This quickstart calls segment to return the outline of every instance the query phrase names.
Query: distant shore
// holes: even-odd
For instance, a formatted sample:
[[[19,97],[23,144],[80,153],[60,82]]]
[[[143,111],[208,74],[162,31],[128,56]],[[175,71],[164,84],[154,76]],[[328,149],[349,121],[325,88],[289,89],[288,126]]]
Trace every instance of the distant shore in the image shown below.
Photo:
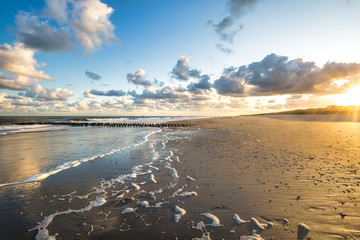
[[[360,232],[356,225],[360,220],[357,209],[360,204],[360,196],[356,190],[359,184],[357,173],[359,167],[358,160],[360,153],[360,123],[302,121],[301,117],[294,121],[288,121],[257,116],[242,116],[238,117],[223,117],[184,121],[194,126],[182,130],[174,129],[174,131],[184,131],[197,129],[197,133],[186,141],[172,140],[168,143],[171,148],[178,149],[174,152],[182,161],[176,167],[180,175],[193,176],[196,181],[188,185],[196,185],[198,196],[186,201],[184,206],[188,212],[182,220],[194,221],[202,219],[200,214],[206,211],[216,215],[224,226],[216,228],[208,228],[212,239],[237,239],[241,236],[251,234],[252,224],[235,224],[233,218],[234,214],[245,220],[249,220],[253,217],[270,229],[256,229],[262,238],[287,239],[297,239],[298,224],[303,223],[309,227],[311,231],[306,235],[312,239],[337,239],[345,237],[360,237]],[[322,121],[320,116],[316,121]]]
[[[331,105],[324,108],[319,108],[301,109],[286,111],[270,113],[258,114],[254,116],[263,116],[275,118],[279,119],[290,120],[317,121],[328,121],[339,122],[343,121],[348,122],[360,122],[360,105],[340,106]]]

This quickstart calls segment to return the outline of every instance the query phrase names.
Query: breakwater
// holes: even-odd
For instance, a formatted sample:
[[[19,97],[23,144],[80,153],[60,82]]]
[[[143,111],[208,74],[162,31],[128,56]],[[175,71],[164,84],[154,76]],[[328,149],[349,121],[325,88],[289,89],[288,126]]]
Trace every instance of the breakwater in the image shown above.
[[[78,127],[152,127],[163,128],[184,127],[188,127],[193,126],[193,124],[177,123],[110,123],[90,122],[21,122],[15,124],[20,125],[34,125],[32,124],[41,125],[64,125]]]

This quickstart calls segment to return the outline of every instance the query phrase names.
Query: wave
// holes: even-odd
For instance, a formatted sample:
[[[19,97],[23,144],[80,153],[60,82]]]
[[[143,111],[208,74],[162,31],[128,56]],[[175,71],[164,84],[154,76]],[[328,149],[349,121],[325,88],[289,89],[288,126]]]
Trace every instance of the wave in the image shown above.
[[[44,125],[40,125],[36,124],[28,125],[22,125],[10,124],[12,125],[8,125],[0,126],[0,135],[12,134],[19,133],[31,132],[50,131],[54,131],[67,129],[70,127],[68,126],[64,126]]]
[[[64,163],[60,165],[55,168],[44,173],[40,173],[30,177],[20,182],[16,182],[0,184],[0,188],[7,186],[15,185],[34,182],[38,181],[42,181],[50,176],[65,170],[71,168],[77,167],[83,163],[94,160],[98,158],[102,158],[124,150],[134,148],[142,145],[147,142],[150,136],[156,133],[158,133],[162,131],[161,129],[157,129],[149,133],[144,136],[141,142],[137,143],[124,147],[116,149],[114,149],[106,153],[93,155],[93,156],[72,161]]]

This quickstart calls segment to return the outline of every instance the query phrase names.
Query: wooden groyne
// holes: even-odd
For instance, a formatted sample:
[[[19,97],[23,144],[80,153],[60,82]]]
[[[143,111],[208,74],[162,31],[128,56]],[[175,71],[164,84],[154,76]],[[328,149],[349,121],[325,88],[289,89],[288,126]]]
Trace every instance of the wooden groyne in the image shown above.
[[[62,125],[78,127],[150,127],[165,128],[184,127],[188,127],[193,126],[193,124],[177,123],[114,123],[82,122],[22,122],[20,123],[15,123],[18,125],[31,125],[35,124],[40,125]]]

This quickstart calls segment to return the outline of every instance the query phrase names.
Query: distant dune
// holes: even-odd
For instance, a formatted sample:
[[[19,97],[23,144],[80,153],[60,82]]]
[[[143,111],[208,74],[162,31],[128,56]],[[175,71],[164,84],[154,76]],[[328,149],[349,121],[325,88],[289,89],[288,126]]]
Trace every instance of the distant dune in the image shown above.
[[[331,105],[325,108],[321,108],[303,109],[294,110],[281,112],[262,114],[259,115],[280,115],[297,114],[301,115],[308,114],[317,114],[321,115],[328,114],[345,114],[347,115],[352,114],[350,115],[356,114],[354,115],[360,114],[360,105],[343,106],[339,106]]]

